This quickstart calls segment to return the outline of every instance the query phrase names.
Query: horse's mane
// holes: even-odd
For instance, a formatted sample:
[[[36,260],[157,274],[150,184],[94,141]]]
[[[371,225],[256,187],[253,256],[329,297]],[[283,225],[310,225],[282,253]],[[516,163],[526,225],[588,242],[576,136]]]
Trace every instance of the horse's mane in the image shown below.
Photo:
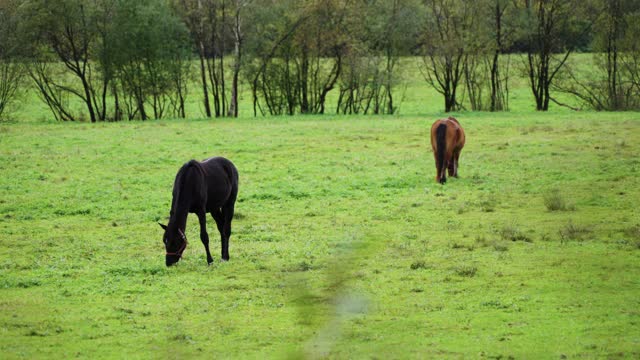
[[[174,224],[178,220],[178,216],[186,216],[189,208],[181,209],[179,208],[188,206],[184,204],[185,200],[185,192],[184,190],[187,182],[187,175],[190,169],[194,168],[202,174],[204,174],[204,170],[199,162],[195,160],[191,160],[184,164],[179,170],[174,183],[173,196],[169,223]],[[178,210],[182,210],[179,214]]]

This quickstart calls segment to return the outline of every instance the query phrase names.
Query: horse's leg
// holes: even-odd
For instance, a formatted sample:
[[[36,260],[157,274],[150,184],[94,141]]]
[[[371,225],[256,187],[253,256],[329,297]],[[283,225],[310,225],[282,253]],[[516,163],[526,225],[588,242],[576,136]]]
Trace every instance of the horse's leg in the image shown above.
[[[435,148],[433,152],[436,168],[436,182],[439,182],[440,180],[440,174],[438,166],[437,150]]]
[[[446,174],[448,165],[448,162],[445,157],[445,159],[443,162],[442,168],[440,170],[440,174],[439,172],[440,178],[440,182],[441,184],[445,184],[447,180],[446,178]]]
[[[213,211],[212,210],[211,214],[216,223],[218,230],[222,236],[223,228],[223,217],[220,209],[217,209]]]
[[[455,172],[455,152],[452,158],[449,162],[448,167],[448,175],[454,177],[456,177]]]
[[[209,244],[209,239],[208,234],[206,228],[206,212],[202,211],[202,212],[197,213],[198,219],[199,217],[200,227],[200,234],[201,240],[204,246],[206,251],[207,259],[208,264],[211,264],[213,261],[212,257],[210,253]]]
[[[229,240],[231,233],[231,224],[234,213],[234,205],[233,203],[222,208],[222,213],[224,221],[222,240],[222,260],[229,260],[229,254],[228,250],[229,244]]]
[[[434,151],[434,155],[436,166],[436,182],[443,184],[446,182],[446,173],[448,164],[446,154],[445,152],[445,158],[443,159],[443,163],[439,169],[438,164],[438,160],[437,153],[438,152]]]
[[[453,155],[453,162],[452,160],[453,166],[453,176],[457,178],[458,176],[458,170],[459,158],[461,150],[457,148]]]
[[[211,212],[211,214],[215,221],[219,232],[221,237],[221,241],[223,260],[224,258],[224,246],[225,242],[224,227],[224,217],[222,213],[221,209],[215,209],[215,210]]]

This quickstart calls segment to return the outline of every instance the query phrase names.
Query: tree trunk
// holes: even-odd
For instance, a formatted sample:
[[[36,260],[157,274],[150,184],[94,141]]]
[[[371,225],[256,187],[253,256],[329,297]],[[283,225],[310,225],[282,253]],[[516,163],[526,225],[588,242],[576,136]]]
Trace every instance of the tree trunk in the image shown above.
[[[303,44],[302,50],[301,69],[300,81],[301,99],[300,109],[301,113],[305,114],[309,112],[308,87],[309,65],[309,50],[306,44]]]
[[[242,40],[240,18],[241,0],[236,0],[236,10],[235,17],[234,36],[235,40],[234,49],[234,64],[232,85],[230,102],[228,116],[234,117],[238,117],[238,80],[241,62],[241,50]]]
[[[224,58],[226,49],[225,46],[225,37],[224,30],[226,19],[226,13],[225,2],[226,1],[222,0],[222,17],[220,29],[220,47],[221,45],[220,54],[220,64],[219,62],[220,70],[221,102],[221,109],[227,109],[226,100],[225,72],[224,65]],[[224,114],[224,110],[222,110],[220,114]]]

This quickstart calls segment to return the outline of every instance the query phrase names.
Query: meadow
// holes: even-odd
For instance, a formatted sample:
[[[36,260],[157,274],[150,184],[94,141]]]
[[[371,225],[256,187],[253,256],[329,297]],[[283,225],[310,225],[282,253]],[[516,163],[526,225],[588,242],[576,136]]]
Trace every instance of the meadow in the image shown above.
[[[536,113],[523,106],[506,113],[456,113],[468,136],[460,161],[460,177],[442,186],[434,181],[435,169],[426,131],[439,114],[440,99],[409,87],[405,110],[394,116],[313,116],[106,123],[55,123],[40,119],[34,107],[17,114],[17,121],[0,123],[0,349],[4,359],[39,358],[471,358],[640,358],[640,157],[640,113],[615,113],[577,112],[556,108],[547,113]],[[220,262],[218,235],[210,217],[208,225],[214,264],[207,266],[195,215],[190,216],[187,229],[189,245],[180,264],[166,269],[159,225],[168,218],[174,176],[184,161],[222,155],[234,161],[240,173],[240,189],[230,244],[230,262]],[[424,111],[416,101],[422,96],[430,99]],[[527,89],[514,91],[515,102],[525,94]]]

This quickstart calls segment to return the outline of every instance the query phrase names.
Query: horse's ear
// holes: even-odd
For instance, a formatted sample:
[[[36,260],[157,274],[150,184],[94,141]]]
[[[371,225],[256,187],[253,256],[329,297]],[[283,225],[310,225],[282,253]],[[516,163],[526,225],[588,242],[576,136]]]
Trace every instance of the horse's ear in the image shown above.
[[[160,223],[158,223],[159,226],[166,231],[167,230],[167,226]]]

